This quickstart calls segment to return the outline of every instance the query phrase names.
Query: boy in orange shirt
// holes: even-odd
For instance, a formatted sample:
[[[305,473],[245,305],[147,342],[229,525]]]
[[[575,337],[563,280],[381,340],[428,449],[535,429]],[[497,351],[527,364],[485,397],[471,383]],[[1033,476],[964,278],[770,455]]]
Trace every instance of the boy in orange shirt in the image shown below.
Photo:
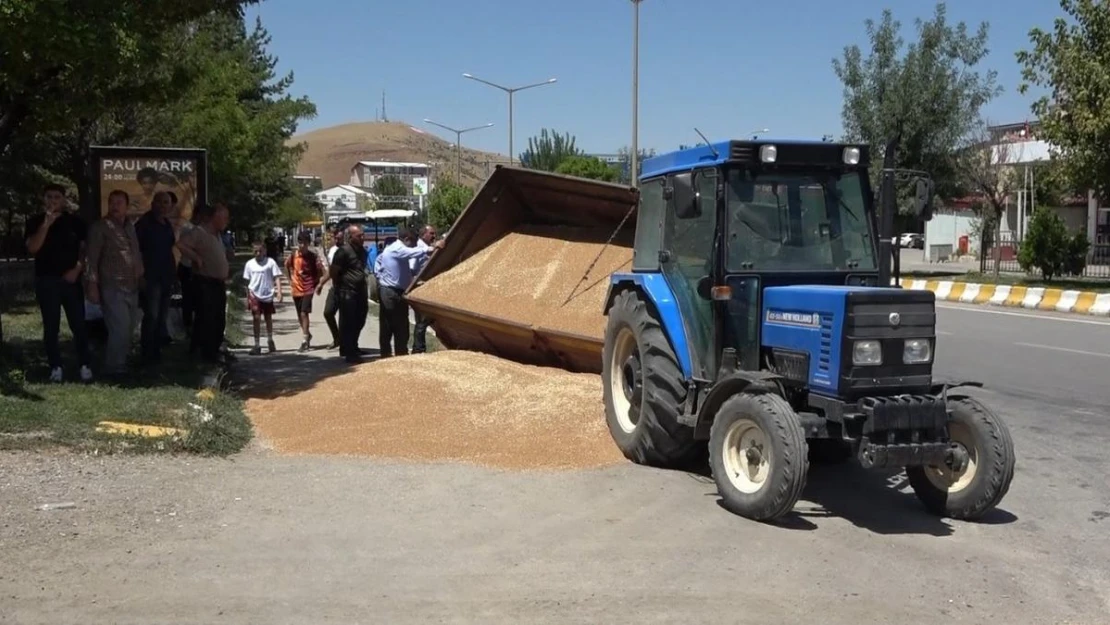
[[[298,246],[288,258],[285,263],[286,272],[291,282],[291,289],[294,305],[297,312],[304,339],[299,351],[303,352],[309,350],[311,341],[310,324],[310,317],[313,295],[321,291],[324,284],[328,281],[329,277],[319,256],[310,248],[311,234],[307,231],[302,231],[298,237]]]

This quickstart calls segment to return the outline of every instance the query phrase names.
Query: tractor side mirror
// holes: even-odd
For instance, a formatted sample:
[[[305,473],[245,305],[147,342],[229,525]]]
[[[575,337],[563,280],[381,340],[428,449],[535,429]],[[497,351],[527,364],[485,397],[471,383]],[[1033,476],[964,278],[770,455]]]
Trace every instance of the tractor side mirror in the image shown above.
[[[684,172],[673,176],[672,184],[673,188],[671,200],[675,214],[678,219],[692,219],[700,216],[700,207],[693,183],[692,172]]]
[[[914,211],[917,216],[924,221],[928,221],[932,219],[933,215],[934,184],[931,179],[923,178],[918,178],[916,183],[914,207]]]

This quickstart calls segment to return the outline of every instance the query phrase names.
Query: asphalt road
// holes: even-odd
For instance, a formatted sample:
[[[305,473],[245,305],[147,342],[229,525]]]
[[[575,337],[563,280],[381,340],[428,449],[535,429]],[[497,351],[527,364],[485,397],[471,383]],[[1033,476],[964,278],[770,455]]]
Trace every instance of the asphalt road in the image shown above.
[[[713,485],[701,476],[626,465],[582,472],[530,473],[500,472],[459,465],[419,465],[353,458],[289,458],[254,449],[231,460],[137,457],[109,458],[0,454],[0,623],[397,623],[422,622],[539,623],[900,623],[1110,623],[1110,357],[1110,325],[941,305],[938,375],[980,379],[988,388],[974,391],[1008,420],[1019,453],[1015,482],[999,510],[977,525],[928,516],[898,477],[869,473],[850,466],[815,468],[795,515],[782,527],[737,519],[718,506]],[[34,511],[36,503],[77,501],[73,510]]]
[[[1001,309],[997,307],[966,305],[938,302],[936,375],[956,379],[976,379],[1007,396],[1032,400],[1062,409],[1106,411],[1110,405],[1110,319],[1067,314]]]

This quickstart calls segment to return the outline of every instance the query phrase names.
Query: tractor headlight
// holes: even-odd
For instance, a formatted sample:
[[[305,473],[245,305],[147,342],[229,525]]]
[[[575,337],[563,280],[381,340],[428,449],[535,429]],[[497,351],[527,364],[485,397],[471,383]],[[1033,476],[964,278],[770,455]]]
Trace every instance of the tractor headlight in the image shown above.
[[[931,362],[931,342],[927,339],[909,339],[904,342],[903,360],[904,364],[923,364]]]
[[[879,342],[874,340],[855,341],[853,346],[852,359],[853,365],[861,366],[868,365],[878,365],[882,363],[882,357],[881,346]]]
[[[775,145],[764,145],[760,147],[760,158],[762,163],[774,163],[777,158],[777,149]]]
[[[846,147],[843,152],[843,162],[848,165],[853,166],[858,165],[860,161],[860,151],[858,147]]]

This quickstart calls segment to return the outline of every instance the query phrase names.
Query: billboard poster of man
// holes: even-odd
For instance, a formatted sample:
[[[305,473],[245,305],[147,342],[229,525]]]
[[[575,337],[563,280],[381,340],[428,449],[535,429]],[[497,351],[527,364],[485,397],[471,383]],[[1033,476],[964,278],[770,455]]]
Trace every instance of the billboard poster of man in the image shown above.
[[[115,190],[126,191],[130,197],[129,218],[133,221],[149,210],[154,196],[159,191],[170,191],[177,198],[176,211],[171,217],[176,229],[191,218],[195,207],[206,201],[206,155],[205,150],[171,148],[99,146],[92,146],[93,181],[96,186],[97,211],[88,217],[99,218],[107,213],[109,195]]]

